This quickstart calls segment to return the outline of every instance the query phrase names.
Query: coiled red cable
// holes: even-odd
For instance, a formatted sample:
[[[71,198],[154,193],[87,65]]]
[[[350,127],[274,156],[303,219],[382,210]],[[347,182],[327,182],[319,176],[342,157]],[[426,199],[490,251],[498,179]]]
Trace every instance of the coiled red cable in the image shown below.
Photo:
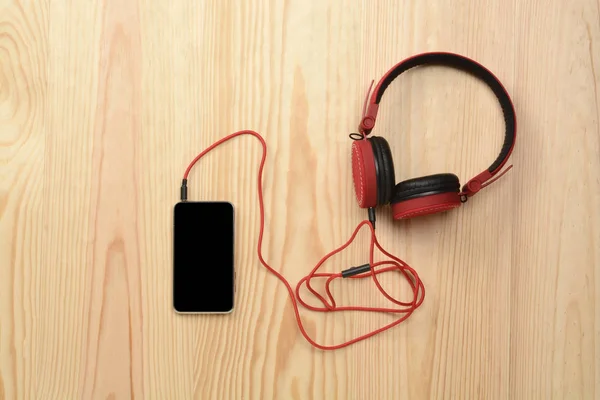
[[[315,347],[324,350],[333,350],[345,347],[378,334],[399,324],[406,319],[422,304],[425,294],[424,286],[415,270],[398,258],[384,250],[378,242],[376,237],[374,228],[370,221],[364,220],[358,225],[350,238],[346,243],[324,256],[308,275],[297,283],[295,293],[288,281],[265,261],[262,255],[262,243],[264,231],[264,207],[262,181],[262,176],[267,154],[267,146],[265,141],[259,133],[249,130],[242,130],[229,135],[217,141],[194,158],[187,168],[184,174],[182,187],[186,185],[188,176],[195,163],[207,153],[221,144],[235,137],[246,134],[256,137],[262,145],[263,152],[258,174],[258,193],[260,213],[260,225],[257,252],[261,264],[278,278],[286,287],[290,296],[299,328],[306,340]],[[319,269],[329,258],[347,248],[353,241],[360,230],[365,225],[369,227],[371,235],[369,261],[370,269],[366,272],[351,276],[350,279],[359,279],[371,277],[375,285],[388,300],[401,307],[395,308],[348,306],[343,307],[337,306],[330,289],[330,283],[335,279],[342,277],[342,273],[316,273]],[[309,337],[302,323],[299,311],[298,302],[307,309],[320,312],[360,311],[404,314],[394,321],[382,327],[337,345],[321,345]],[[397,271],[403,274],[412,289],[413,297],[410,302],[403,302],[395,299],[385,291],[378,280],[377,275],[392,271]],[[309,291],[322,303],[324,307],[317,307],[309,305],[301,298],[300,289],[304,282]],[[311,282],[312,278],[326,278],[325,289],[328,300],[312,288]],[[393,260],[388,261],[374,262],[374,252],[375,246],[384,254]]]

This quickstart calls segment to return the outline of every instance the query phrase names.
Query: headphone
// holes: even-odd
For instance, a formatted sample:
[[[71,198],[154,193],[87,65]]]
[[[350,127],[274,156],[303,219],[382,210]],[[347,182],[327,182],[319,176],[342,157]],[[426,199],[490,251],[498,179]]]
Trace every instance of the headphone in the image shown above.
[[[397,64],[381,78],[370,98],[368,93],[363,109],[363,116],[359,126],[359,133],[350,134],[352,145],[352,173],[356,198],[360,207],[369,209],[370,220],[374,223],[374,207],[391,204],[393,218],[397,220],[432,214],[447,211],[458,207],[481,189],[497,180],[513,166],[508,168],[494,179],[490,180],[502,169],[513,151],[516,135],[516,119],[514,107],[506,90],[494,74],[477,62],[457,54],[441,52],[433,52],[417,55],[404,60]],[[452,67],[468,72],[485,82],[492,90],[499,102],[503,112],[506,130],[503,145],[497,158],[487,169],[468,181],[461,191],[459,178],[455,174],[447,173],[437,174],[406,180],[396,184],[393,160],[389,144],[383,137],[375,136],[367,137],[374,128],[379,105],[386,88],[401,74],[409,69],[422,65],[440,65]]]

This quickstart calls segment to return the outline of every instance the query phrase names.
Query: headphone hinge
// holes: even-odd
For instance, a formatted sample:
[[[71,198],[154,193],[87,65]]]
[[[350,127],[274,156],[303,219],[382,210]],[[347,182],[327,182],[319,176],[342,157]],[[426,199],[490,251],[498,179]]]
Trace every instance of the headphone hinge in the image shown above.
[[[363,116],[359,125],[359,132],[363,133],[367,136],[371,131],[375,124],[376,117],[378,110],[378,104],[374,103],[368,104],[368,106],[364,115]]]

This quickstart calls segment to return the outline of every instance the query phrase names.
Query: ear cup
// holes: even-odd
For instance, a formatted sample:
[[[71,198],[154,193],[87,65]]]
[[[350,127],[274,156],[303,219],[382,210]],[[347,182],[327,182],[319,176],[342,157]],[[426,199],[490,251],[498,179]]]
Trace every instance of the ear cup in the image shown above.
[[[458,193],[460,189],[460,184],[459,179],[456,175],[448,173],[443,174],[436,174],[412,179],[401,182],[396,185],[394,195],[392,201],[395,202],[407,200],[417,197],[420,197],[424,194],[435,192],[439,193],[446,192],[454,192]]]
[[[377,179],[377,205],[385,205],[390,202],[394,188],[395,182],[395,173],[392,155],[390,147],[387,141],[381,137],[375,136],[369,139],[373,149],[375,164]]]
[[[355,140],[352,144],[352,170],[354,187],[357,201],[360,208],[368,208],[377,206],[377,178],[374,155],[373,149],[371,143],[366,140]]]
[[[461,206],[459,194],[460,190],[460,183],[458,177],[453,174],[437,174],[403,181],[396,185],[392,199],[392,210],[394,219],[402,219],[431,214],[445,211]]]

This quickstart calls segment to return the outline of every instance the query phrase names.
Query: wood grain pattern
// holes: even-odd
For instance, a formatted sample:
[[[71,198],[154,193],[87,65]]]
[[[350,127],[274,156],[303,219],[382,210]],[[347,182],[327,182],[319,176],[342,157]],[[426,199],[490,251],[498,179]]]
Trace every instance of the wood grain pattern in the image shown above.
[[[97,2],[0,0],[0,399],[272,399],[418,399],[441,398],[496,399],[599,398],[600,392],[600,141],[600,4],[593,0],[376,2],[291,0],[231,1],[102,0]],[[348,133],[355,130],[367,85],[401,59],[426,50],[454,51],[477,59],[500,76],[516,103],[519,131],[511,172],[457,211],[400,223],[391,221],[388,209],[378,213],[378,236],[383,246],[417,269],[428,290],[424,304],[406,323],[377,337],[333,353],[312,349],[299,333],[285,288],[259,264],[255,252],[259,223],[255,181],[261,153],[258,143],[250,137],[233,141],[203,159],[190,178],[190,198],[228,200],[236,204],[238,290],[235,313],[228,316],[177,316],[172,310],[171,224],[180,178],[189,159],[216,140],[240,128],[261,131],[270,146],[264,179],[267,220],[265,258],[295,284],[325,253],[345,242],[365,213],[356,207],[351,180]],[[490,164],[502,141],[503,120],[491,92],[474,79],[456,71],[431,67],[401,75],[386,92],[375,130],[393,146],[397,180],[439,172],[455,172],[464,181]],[[384,324],[389,316],[352,314],[328,316],[302,312],[308,332],[321,343],[338,343]],[[381,304],[382,300],[369,282],[334,284],[337,301],[352,304]],[[326,265],[331,272],[365,262],[368,239],[363,232],[357,242]],[[398,294],[407,292],[392,276],[382,282]]]

